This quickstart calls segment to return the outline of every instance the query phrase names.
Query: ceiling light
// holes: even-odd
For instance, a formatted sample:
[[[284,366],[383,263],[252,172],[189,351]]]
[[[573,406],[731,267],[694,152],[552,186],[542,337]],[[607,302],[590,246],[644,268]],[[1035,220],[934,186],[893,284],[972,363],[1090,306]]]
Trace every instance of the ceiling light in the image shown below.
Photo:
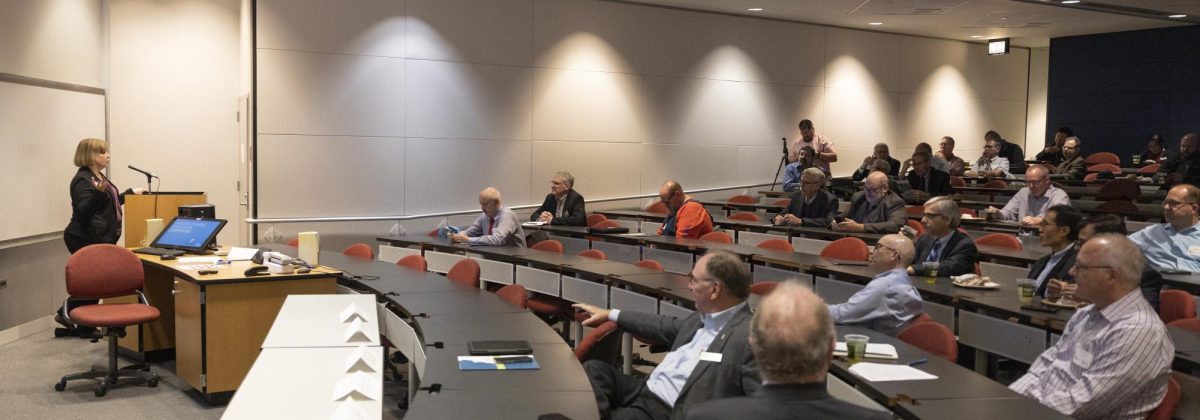
[[[985,37],[981,35],[971,35],[970,37],[975,39],[979,39]]]
[[[1009,44],[1009,38],[1001,38],[999,39],[992,39],[988,41],[988,55],[1004,55],[1010,53]]]
[[[1060,3],[1064,4],[1075,4],[1080,3],[1080,0],[1065,0]]]
[[[763,11],[764,9],[759,7],[755,7],[753,8],[749,8],[746,10],[750,11],[755,12]]]
[[[883,25],[883,22],[869,22],[869,25],[878,26]]]
[[[1186,16],[1188,15],[1183,14],[1175,14],[1167,16],[1170,18],[1177,19],[1188,17]]]

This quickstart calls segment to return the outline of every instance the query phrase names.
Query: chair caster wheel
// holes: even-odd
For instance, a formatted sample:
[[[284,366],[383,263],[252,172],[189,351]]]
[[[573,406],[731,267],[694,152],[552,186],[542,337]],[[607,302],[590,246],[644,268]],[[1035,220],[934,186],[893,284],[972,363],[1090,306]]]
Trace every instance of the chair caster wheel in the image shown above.
[[[61,381],[57,383],[54,386],[55,391],[60,392],[64,391],[67,384],[63,381]]]
[[[94,395],[97,397],[102,397],[106,395],[107,390],[104,388],[98,388],[94,391]]]
[[[158,386],[158,379],[150,379],[147,384],[149,388],[154,388]]]

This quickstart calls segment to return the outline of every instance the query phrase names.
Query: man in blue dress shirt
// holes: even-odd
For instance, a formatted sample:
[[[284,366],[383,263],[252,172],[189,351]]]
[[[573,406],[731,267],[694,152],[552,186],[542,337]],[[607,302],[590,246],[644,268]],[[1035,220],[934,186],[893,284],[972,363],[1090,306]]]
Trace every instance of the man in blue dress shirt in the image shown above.
[[[906,237],[896,234],[890,234],[882,237],[870,254],[870,267],[880,272],[864,288],[852,295],[846,303],[830,305],[829,308],[835,323],[841,325],[861,325],[894,336],[922,313],[922,299],[910,280],[906,270],[914,258],[915,252],[913,243]]]
[[[1200,272],[1200,214],[1200,189],[1190,184],[1179,184],[1169,190],[1163,204],[1164,219],[1168,222],[1147,227],[1135,233],[1129,237],[1142,251],[1155,269],[1161,272]]]

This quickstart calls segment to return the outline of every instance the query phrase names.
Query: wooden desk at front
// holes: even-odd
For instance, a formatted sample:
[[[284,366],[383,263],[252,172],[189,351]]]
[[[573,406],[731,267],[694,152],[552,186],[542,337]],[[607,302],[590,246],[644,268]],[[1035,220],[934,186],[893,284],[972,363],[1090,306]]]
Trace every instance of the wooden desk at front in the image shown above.
[[[304,274],[245,277],[243,272],[254,264],[246,260],[222,266],[217,274],[200,276],[197,271],[178,268],[193,264],[163,261],[159,257],[139,254],[145,271],[144,292],[150,301],[163,314],[158,321],[131,328],[119,344],[125,350],[140,353],[150,358],[169,358],[172,349],[176,360],[176,374],[201,395],[209,403],[224,404],[235,392],[257,357],[263,342],[286,297],[292,294],[336,294],[336,271],[320,269]]]

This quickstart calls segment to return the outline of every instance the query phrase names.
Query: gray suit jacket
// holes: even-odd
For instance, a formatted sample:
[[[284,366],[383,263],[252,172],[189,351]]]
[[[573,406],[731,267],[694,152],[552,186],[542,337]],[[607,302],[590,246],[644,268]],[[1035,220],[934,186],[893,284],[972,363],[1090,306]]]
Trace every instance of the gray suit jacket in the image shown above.
[[[1087,172],[1086,170],[1087,166],[1082,155],[1077,155],[1073,158],[1062,162],[1058,165],[1053,174],[1049,175],[1050,179],[1082,180],[1085,176]]]
[[[948,240],[938,257],[939,267],[938,276],[954,276],[973,273],[978,254],[978,250],[972,239],[956,229]],[[913,264],[914,274],[921,276],[926,275],[923,264],[931,252],[937,239],[929,233],[918,238],[915,244],[915,256]]]
[[[762,386],[757,364],[749,348],[748,335],[752,313],[746,304],[728,322],[709,346],[706,352],[723,354],[720,363],[700,361],[683,386],[673,410],[674,416],[678,417],[686,405],[712,400],[732,397],[757,395]],[[658,342],[670,342],[672,352],[690,342],[702,325],[699,311],[683,319],[667,316],[629,311],[622,311],[618,318],[618,326],[630,333]]]
[[[870,206],[863,191],[859,191],[853,195],[849,211],[846,217],[864,225],[866,233],[898,233],[901,227],[906,225],[906,213],[904,200],[895,193],[890,191],[874,207]]]

